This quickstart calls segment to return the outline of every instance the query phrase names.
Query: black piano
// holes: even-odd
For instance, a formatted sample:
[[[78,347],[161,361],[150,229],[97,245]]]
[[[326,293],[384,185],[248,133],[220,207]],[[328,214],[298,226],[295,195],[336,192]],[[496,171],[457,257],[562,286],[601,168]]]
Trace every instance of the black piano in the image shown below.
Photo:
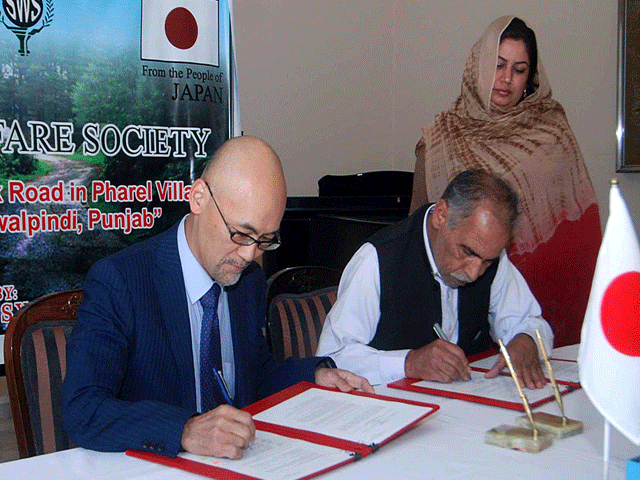
[[[263,254],[263,265],[267,278],[283,268],[302,265],[320,265],[342,270],[362,243],[377,230],[405,218],[409,210],[413,172],[381,171],[353,175],[339,176],[328,175],[319,180],[319,197],[288,197],[287,204],[280,229],[282,244],[279,249]]]

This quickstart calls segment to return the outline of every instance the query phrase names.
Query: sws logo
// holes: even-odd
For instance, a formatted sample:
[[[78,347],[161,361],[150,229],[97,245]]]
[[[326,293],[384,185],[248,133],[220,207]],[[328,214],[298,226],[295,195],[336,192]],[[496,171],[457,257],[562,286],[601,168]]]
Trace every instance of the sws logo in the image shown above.
[[[27,56],[30,52],[28,48],[28,40],[43,29],[51,24],[54,15],[53,0],[45,0],[46,4],[41,0],[2,0],[2,10],[0,10],[0,21],[6,28],[14,33],[19,41],[19,46],[18,53],[22,56]]]

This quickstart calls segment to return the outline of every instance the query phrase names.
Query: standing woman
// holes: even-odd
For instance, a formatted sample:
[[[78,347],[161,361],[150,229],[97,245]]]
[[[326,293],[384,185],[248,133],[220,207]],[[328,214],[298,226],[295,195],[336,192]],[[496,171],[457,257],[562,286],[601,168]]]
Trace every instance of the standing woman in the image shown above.
[[[493,172],[510,182],[517,191],[521,202],[521,213],[508,256],[524,276],[542,308],[543,315],[554,330],[556,346],[578,343],[602,233],[596,197],[578,145],[561,105],[553,99],[549,83],[539,60],[534,32],[519,18],[505,16],[493,21],[473,47],[465,67],[460,95],[449,110],[438,114],[433,123],[423,129],[423,135],[416,147],[416,160],[411,211],[426,203],[438,200],[449,180],[465,169],[483,169]]]

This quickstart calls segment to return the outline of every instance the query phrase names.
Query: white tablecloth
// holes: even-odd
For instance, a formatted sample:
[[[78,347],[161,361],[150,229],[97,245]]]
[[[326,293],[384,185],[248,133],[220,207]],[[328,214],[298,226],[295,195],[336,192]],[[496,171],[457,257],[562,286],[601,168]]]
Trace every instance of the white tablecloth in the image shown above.
[[[585,431],[580,435],[561,440],[555,440],[551,447],[536,454],[525,453],[484,444],[484,435],[487,430],[500,424],[513,424],[521,412],[452,399],[381,387],[376,387],[376,393],[438,404],[442,408],[420,424],[367,457],[321,476],[323,480],[336,479],[390,480],[433,479],[441,480],[452,479],[494,480],[509,479],[600,479],[603,474],[603,420],[587,398],[582,389],[563,396],[567,417],[584,421]],[[13,480],[37,478],[66,480],[87,479],[129,480],[134,479],[173,480],[203,478],[194,474],[129,457],[122,453],[100,453],[78,448],[52,454],[0,464],[0,479]],[[609,480],[624,480],[626,460],[640,455],[640,449],[612,428],[609,476]],[[577,345],[554,350],[553,356],[557,358],[577,358]],[[535,410],[558,414],[556,403],[549,403]]]

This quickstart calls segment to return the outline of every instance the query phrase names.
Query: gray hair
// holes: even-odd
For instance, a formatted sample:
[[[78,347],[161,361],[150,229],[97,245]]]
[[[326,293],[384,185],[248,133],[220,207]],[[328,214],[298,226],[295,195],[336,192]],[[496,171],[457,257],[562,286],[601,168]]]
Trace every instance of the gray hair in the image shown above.
[[[508,182],[490,173],[480,170],[468,170],[459,174],[449,183],[441,197],[447,202],[449,213],[447,227],[452,229],[461,221],[469,217],[482,200],[488,200],[499,206],[504,207],[507,211],[507,226],[512,233],[518,214],[518,196]]]

